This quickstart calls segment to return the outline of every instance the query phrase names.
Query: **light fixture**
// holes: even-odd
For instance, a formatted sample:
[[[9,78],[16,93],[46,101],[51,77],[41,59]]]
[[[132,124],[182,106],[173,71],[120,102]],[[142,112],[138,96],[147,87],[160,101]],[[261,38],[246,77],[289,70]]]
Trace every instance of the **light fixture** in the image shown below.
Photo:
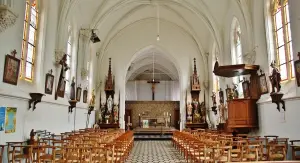
[[[160,19],[159,10],[159,5],[157,5],[157,41],[161,40],[160,39],[160,34],[159,36],[160,30],[160,22],[159,17]]]
[[[100,42],[101,41],[94,31],[92,28],[91,33],[92,31],[90,40],[94,43]]]

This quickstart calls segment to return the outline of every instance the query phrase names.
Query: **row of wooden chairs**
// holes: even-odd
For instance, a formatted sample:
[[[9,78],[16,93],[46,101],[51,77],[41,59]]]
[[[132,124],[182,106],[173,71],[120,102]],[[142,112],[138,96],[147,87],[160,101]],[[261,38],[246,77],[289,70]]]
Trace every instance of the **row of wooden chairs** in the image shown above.
[[[287,147],[287,143],[288,139],[284,138],[278,138],[278,137],[271,139],[267,136],[263,138],[258,136],[238,135],[234,138],[232,134],[199,131],[189,132],[184,132],[174,131],[172,141],[176,149],[178,149],[184,156],[187,161],[196,162],[237,162],[249,161],[286,160]]]
[[[8,163],[17,163],[24,161],[27,163],[38,162],[38,163],[45,162],[56,162],[61,163],[69,162],[92,163],[124,162],[127,158],[133,146],[133,131],[114,130],[86,129],[76,131],[63,133],[59,135],[54,135],[50,138],[44,138],[35,141],[34,145],[25,145],[24,142],[7,142],[7,147]]]

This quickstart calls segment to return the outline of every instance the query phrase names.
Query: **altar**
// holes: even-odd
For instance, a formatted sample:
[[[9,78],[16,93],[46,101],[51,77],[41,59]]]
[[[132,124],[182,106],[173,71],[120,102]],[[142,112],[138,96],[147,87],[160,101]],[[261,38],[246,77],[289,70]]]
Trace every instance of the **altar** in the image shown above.
[[[154,117],[144,116],[140,118],[141,122],[140,122],[139,126],[143,128],[155,127],[160,126],[167,126],[168,124],[169,122],[170,124],[170,120],[167,119],[163,117]]]

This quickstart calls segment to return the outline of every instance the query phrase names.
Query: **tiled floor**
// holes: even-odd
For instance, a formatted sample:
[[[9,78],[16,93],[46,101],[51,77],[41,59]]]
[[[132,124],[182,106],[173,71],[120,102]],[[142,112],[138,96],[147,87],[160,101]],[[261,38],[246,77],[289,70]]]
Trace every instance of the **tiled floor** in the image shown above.
[[[135,144],[133,149],[129,157],[126,162],[127,163],[184,163],[186,162],[183,157],[172,145],[171,141],[135,141]]]

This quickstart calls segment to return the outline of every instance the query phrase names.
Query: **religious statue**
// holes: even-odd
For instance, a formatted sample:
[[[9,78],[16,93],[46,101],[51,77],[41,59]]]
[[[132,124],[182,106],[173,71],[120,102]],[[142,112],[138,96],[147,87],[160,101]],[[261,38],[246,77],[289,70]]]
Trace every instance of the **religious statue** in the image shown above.
[[[96,105],[95,104],[95,90],[93,88],[92,93],[89,105],[92,106]]]
[[[111,113],[113,108],[112,107],[113,103],[112,105],[113,101],[113,100],[110,94],[109,97],[107,100],[107,105],[108,113],[110,114]]]
[[[216,93],[214,92],[212,92],[212,97],[211,95],[212,98],[213,106],[216,106],[217,102],[216,104]]]
[[[234,99],[238,99],[239,95],[238,88],[238,84],[234,84],[233,82],[233,95]]]
[[[192,118],[191,114],[192,116],[192,113],[193,107],[190,102],[189,102],[187,106],[187,113],[188,117],[187,118],[188,122],[191,122]]]
[[[219,106],[219,123],[225,123],[226,119],[225,121],[225,109],[226,109],[223,103],[222,102]]]
[[[104,122],[103,121],[105,118],[105,103],[102,103],[99,111],[99,118],[100,122]]]
[[[193,123],[200,123],[201,119],[200,120],[201,117],[199,112],[198,109],[195,109],[194,114],[194,119]]]
[[[75,100],[76,96],[75,95],[75,77],[73,77],[72,80],[70,94],[70,100]]]
[[[200,123],[205,123],[206,115],[206,111],[205,102],[201,102],[200,107],[199,105],[200,109],[200,117],[201,115]]]
[[[113,110],[114,120],[116,124],[118,121],[118,106],[119,105],[115,104]]]
[[[220,87],[219,94],[219,101],[220,103],[224,103],[224,93],[222,89]]]
[[[275,63],[277,62],[273,61],[270,66],[274,69],[272,69],[272,74],[273,75],[269,76],[272,86],[272,90],[271,93],[275,93],[275,87],[277,91],[278,92],[279,92],[281,88],[281,84],[280,83],[281,79],[281,75],[279,70],[277,70],[279,69],[275,67]]]

